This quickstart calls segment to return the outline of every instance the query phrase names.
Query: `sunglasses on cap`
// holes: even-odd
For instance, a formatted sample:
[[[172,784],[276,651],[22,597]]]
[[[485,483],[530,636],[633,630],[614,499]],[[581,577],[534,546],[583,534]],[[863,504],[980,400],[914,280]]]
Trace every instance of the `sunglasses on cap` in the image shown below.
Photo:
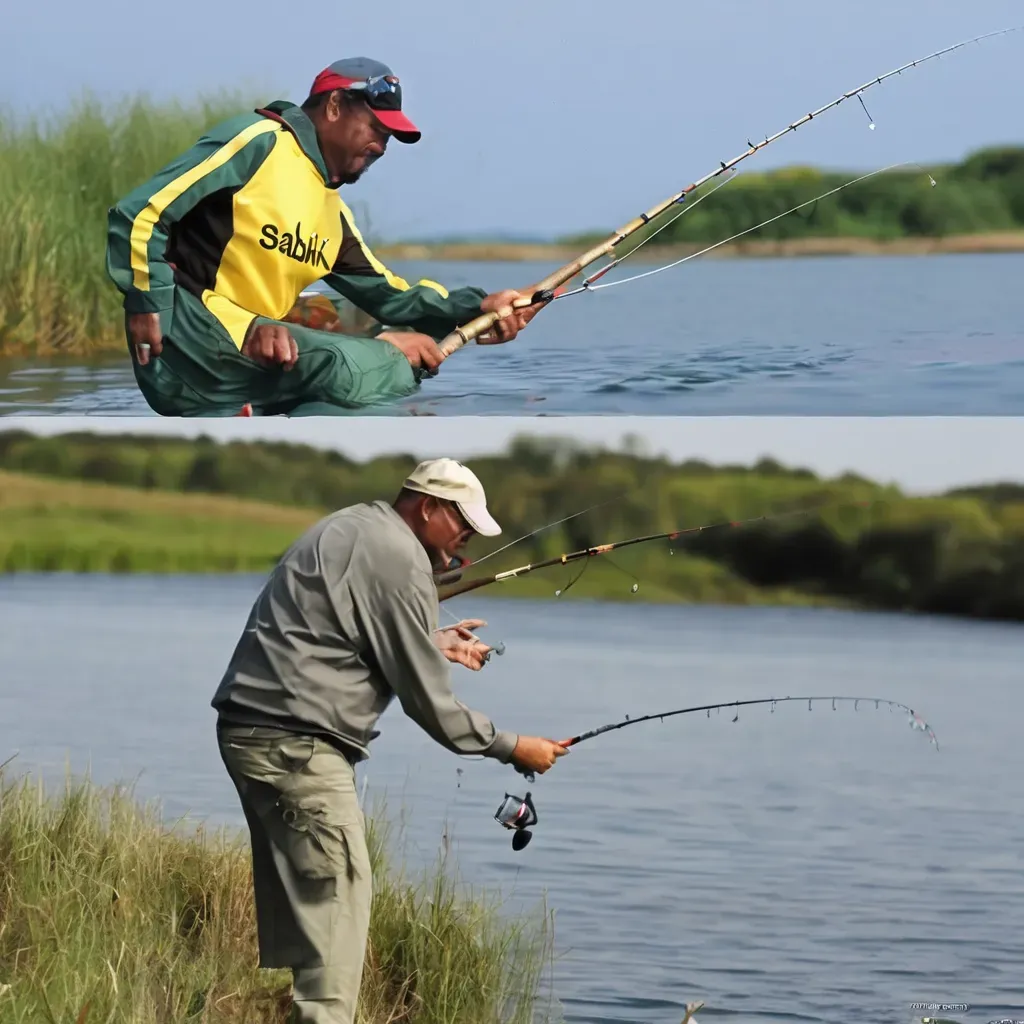
[[[361,81],[354,82],[346,87],[346,91],[358,92],[365,96],[370,106],[381,109],[400,109],[400,105],[388,98],[398,96],[400,91],[400,81],[395,75],[380,75]]]

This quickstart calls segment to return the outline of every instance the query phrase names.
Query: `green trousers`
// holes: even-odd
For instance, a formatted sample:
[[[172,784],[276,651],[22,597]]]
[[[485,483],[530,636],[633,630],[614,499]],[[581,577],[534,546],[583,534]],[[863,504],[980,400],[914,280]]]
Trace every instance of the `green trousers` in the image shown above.
[[[291,968],[293,979],[293,1007],[290,1024],[354,1024],[367,942],[372,895],[371,869],[352,765],[334,746],[317,737],[270,729],[219,723],[217,733],[221,756],[238,793],[250,831],[260,968]]]
[[[378,339],[343,335],[257,316],[255,324],[281,324],[293,335],[298,347],[298,363],[290,370],[264,367],[240,352],[223,326],[192,293],[178,287],[173,309],[161,315],[164,349],[145,366],[140,365],[129,338],[129,345],[136,381],[149,406],[161,416],[236,416],[247,402],[252,405],[254,415],[341,414],[393,401],[416,392],[420,376],[397,347]]]

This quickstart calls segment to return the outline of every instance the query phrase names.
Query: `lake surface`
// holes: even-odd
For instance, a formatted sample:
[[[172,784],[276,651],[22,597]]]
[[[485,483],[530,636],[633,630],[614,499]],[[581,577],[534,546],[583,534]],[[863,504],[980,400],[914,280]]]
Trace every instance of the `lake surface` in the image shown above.
[[[454,355],[413,397],[375,412],[390,415],[1021,415],[1024,411],[1024,254],[909,257],[697,260],[642,281],[559,300],[542,313],[516,341],[506,346],[469,346]],[[152,415],[138,392],[125,353],[92,362],[33,365],[0,361],[0,414]],[[491,291],[531,285],[553,269],[548,263],[414,264],[395,262],[394,269],[412,281],[426,275],[453,287],[474,283]],[[628,262],[600,282],[653,268]]]
[[[938,734],[939,752],[896,711],[790,703],[710,715],[696,714],[620,730],[581,745],[532,787],[540,817],[531,846],[518,854],[492,817],[505,791],[523,796],[525,781],[508,767],[448,755],[392,707],[362,774],[370,801],[385,793],[393,814],[406,813],[405,856],[411,867],[434,860],[447,822],[463,880],[505,894],[510,912],[535,908],[544,895],[556,915],[554,987],[568,1021],[679,1024],[686,1001],[705,1000],[704,1020],[857,1022],[910,1021],[912,1001],[970,1003],[972,1021],[1024,1015],[1024,746],[1022,742],[1024,630],[1016,626],[813,610],[619,605],[563,601],[465,599],[446,604],[454,614],[487,618],[485,636],[508,647],[477,675],[455,668],[456,692],[506,728],[560,737],[625,717],[715,701],[790,695],[861,695],[905,702],[923,714]],[[214,744],[211,696],[261,582],[257,577],[153,578],[0,576],[0,762],[17,750],[14,766],[61,779],[66,766],[102,782],[137,779],[140,795],[160,797],[168,816],[188,814],[242,827],[243,822]]]

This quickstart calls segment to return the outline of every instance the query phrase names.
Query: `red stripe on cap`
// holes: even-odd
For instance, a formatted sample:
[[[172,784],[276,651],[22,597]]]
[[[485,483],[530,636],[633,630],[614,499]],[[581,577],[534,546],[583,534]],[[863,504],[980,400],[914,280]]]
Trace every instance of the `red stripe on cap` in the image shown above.
[[[356,80],[343,77],[332,71],[330,68],[326,68],[320,73],[319,73],[314,81],[310,91],[310,96],[315,95],[335,89],[345,89],[352,85]]]

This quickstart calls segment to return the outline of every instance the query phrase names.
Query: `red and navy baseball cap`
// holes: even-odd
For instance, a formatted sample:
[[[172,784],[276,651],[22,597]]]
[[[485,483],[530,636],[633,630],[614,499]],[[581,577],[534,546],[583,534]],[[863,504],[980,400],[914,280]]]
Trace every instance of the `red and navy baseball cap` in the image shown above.
[[[310,90],[310,97],[337,89],[358,92],[363,95],[367,103],[377,118],[399,142],[411,144],[420,140],[421,132],[401,110],[401,87],[398,79],[387,65],[366,57],[338,59],[317,75]]]

